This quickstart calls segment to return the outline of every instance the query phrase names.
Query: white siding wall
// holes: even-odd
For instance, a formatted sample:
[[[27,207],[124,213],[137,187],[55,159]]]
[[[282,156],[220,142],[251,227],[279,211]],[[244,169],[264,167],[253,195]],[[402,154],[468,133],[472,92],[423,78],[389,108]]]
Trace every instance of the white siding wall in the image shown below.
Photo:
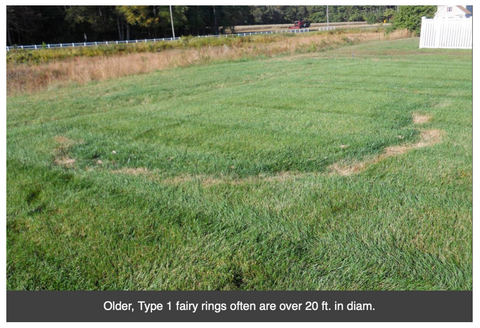
[[[420,48],[445,48],[468,49],[472,49],[472,18],[451,19],[430,19],[422,18],[420,41]]]
[[[448,5],[443,6],[439,6],[435,15],[435,18],[464,18],[466,17],[466,13],[459,8],[458,6],[454,5]],[[452,12],[448,12],[447,9],[448,7],[452,8]],[[463,7],[466,8],[465,4]]]

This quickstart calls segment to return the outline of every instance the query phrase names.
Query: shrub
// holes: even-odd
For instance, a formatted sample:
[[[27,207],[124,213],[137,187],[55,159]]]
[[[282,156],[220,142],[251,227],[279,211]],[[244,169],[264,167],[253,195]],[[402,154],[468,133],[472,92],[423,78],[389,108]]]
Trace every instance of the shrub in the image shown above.
[[[387,35],[391,33],[396,30],[395,26],[393,25],[388,26],[386,27],[384,33],[385,31],[386,36]]]

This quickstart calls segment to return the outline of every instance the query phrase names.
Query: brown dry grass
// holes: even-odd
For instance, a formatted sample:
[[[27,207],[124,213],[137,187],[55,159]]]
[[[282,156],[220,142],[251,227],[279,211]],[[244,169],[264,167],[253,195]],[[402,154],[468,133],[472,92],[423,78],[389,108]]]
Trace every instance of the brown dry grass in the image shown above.
[[[424,124],[430,122],[432,118],[432,116],[428,115],[423,115],[418,113],[414,113],[412,116],[414,125],[415,124]]]
[[[190,182],[199,182],[202,186],[207,187],[224,183],[228,183],[234,180],[231,179],[223,178],[217,178],[201,174],[202,175],[196,175],[185,174],[177,176],[163,179],[161,179],[161,183],[176,185],[185,183]]]
[[[419,142],[414,144],[406,145],[393,146],[385,148],[383,153],[368,160],[352,164],[340,163],[336,163],[330,166],[328,171],[330,175],[338,175],[347,176],[361,172],[371,165],[379,162],[387,158],[404,154],[409,151],[414,149],[432,146],[441,142],[444,131],[440,130],[425,130],[421,132],[421,137]]]
[[[201,174],[197,175],[185,174],[173,177],[163,177],[157,172],[149,170],[145,168],[125,168],[117,170],[109,171],[115,174],[124,174],[136,176],[141,174],[146,175],[153,181],[158,181],[165,184],[177,185],[185,183],[196,182],[200,183],[204,187],[208,187],[221,184],[242,185],[247,183],[268,182],[285,182],[308,177],[314,177],[320,175],[320,173],[289,171],[283,171],[271,176],[260,175],[249,177],[242,179],[236,179],[229,177],[215,177]],[[441,142],[444,131],[440,130],[425,130],[421,132],[420,141],[414,144],[394,146],[388,147],[384,149],[383,153],[370,159],[352,164],[342,163],[335,163],[328,168],[327,175],[336,175],[347,176],[362,172],[371,165],[377,163],[390,157],[402,155],[409,151],[414,149],[432,146]]]
[[[115,174],[121,174],[135,176],[141,175],[145,176],[150,180],[156,182],[160,182],[164,184],[177,185],[190,182],[199,182],[201,185],[206,187],[223,183],[228,183],[235,184],[239,182],[243,184],[244,180],[237,180],[230,178],[226,177],[222,177],[218,178],[202,174],[198,175],[184,174],[176,176],[170,177],[166,177],[160,172],[156,170],[150,170],[141,166],[140,168],[124,168],[116,170],[111,170],[108,172]],[[89,171],[94,171],[91,167]]]
[[[282,182],[294,180],[299,178],[303,178],[308,176],[317,175],[316,173],[305,173],[293,171],[286,171],[277,173],[276,175],[270,176],[261,175],[244,178],[235,178],[227,176],[222,176],[216,177],[203,174],[196,175],[186,174],[170,177],[162,176],[161,172],[154,170],[149,170],[146,168],[141,167],[139,168],[124,168],[116,170],[111,170],[108,172],[115,174],[122,174],[134,176],[143,175],[152,181],[159,182],[163,184],[176,185],[195,182],[198,183],[204,187],[208,187],[221,184],[238,185],[242,185],[247,183],[266,182]],[[89,167],[89,171],[93,171],[93,169]]]
[[[69,168],[74,167],[76,160],[68,157],[60,157],[62,158],[57,158],[54,160],[55,164],[62,166],[68,167]]]
[[[248,183],[267,182],[285,182],[308,177],[314,177],[320,175],[320,173],[311,172],[283,171],[271,176],[261,175],[238,179],[226,176],[220,177],[215,177],[202,174],[198,175],[184,174],[172,177],[163,177],[158,172],[149,170],[141,167],[142,168],[125,168],[109,172],[116,174],[124,174],[136,176],[141,174],[146,176],[153,181],[160,181],[161,183],[175,185],[192,182],[198,182],[204,187],[208,187],[220,184],[241,185]],[[370,166],[386,159],[390,157],[402,155],[414,149],[433,146],[441,142],[444,130],[425,130],[421,131],[420,141],[414,144],[401,145],[388,147],[384,149],[383,153],[361,162],[351,163],[338,162],[330,166],[327,171],[326,175],[336,175],[347,176],[362,172]]]
[[[139,168],[124,168],[117,170],[110,171],[112,172],[110,173],[119,174],[123,174],[136,176],[139,175],[145,175],[150,173],[150,171],[146,168],[141,167]]]
[[[15,95],[40,91],[53,86],[58,87],[74,84],[84,85],[92,81],[99,81],[140,74],[177,67],[181,67],[218,61],[231,61],[243,58],[254,58],[260,56],[270,57],[282,54],[292,54],[299,51],[309,52],[337,46],[350,42],[362,42],[389,39],[397,39],[411,37],[410,33],[405,30],[398,30],[386,36],[383,32],[365,31],[354,33],[328,34],[323,33],[298,35],[294,37],[278,38],[275,42],[262,43],[252,42],[229,46],[208,46],[197,49],[192,48],[167,50],[159,53],[148,53],[120,55],[105,57],[78,57],[58,62],[52,62],[35,65],[17,64],[7,64],[7,91],[9,95]]]
[[[54,151],[54,163],[57,165],[64,166],[70,168],[74,167],[76,160],[70,157],[67,150],[75,144],[82,143],[83,140],[76,141],[61,135],[58,135],[53,138],[57,146]]]
[[[443,130],[427,130],[421,132],[421,141],[413,146],[416,148],[429,147],[434,145],[440,143],[444,132]]]
[[[293,171],[282,171],[284,172],[279,172],[275,175],[262,178],[263,181],[270,182],[282,182],[294,180],[307,177],[308,176],[312,176],[319,175],[316,173],[309,173]]]
[[[64,136],[55,136],[53,139],[62,146],[65,147],[69,147],[75,143],[73,140],[68,138]]]

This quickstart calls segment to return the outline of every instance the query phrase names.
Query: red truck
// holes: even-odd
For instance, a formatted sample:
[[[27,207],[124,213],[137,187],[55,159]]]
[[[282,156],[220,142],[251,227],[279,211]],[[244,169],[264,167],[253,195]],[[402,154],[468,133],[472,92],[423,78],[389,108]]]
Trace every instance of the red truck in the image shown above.
[[[310,25],[310,23],[300,20],[294,22],[294,26],[290,26],[289,29],[297,29],[308,28]]]

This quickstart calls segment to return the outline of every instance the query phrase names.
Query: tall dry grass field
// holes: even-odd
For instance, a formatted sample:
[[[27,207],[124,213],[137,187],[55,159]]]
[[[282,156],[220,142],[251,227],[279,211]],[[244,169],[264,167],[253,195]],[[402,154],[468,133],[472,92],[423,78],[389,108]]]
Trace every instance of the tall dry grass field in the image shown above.
[[[320,51],[344,44],[389,39],[398,39],[412,36],[407,30],[397,30],[387,35],[383,32],[369,31],[342,33],[319,33],[280,37],[276,36],[272,41],[271,36],[258,36],[250,41],[254,42],[237,42],[233,44],[221,46],[207,46],[199,48],[189,48],[171,49],[156,53],[119,54],[114,56],[78,57],[65,60],[38,64],[11,63],[7,64],[7,91],[9,95],[15,95],[40,91],[52,87],[62,87],[73,83],[83,85],[93,81],[98,81],[133,75],[142,74],[165,69],[208,63],[214,61],[232,61],[242,59],[252,59],[258,57],[269,57],[288,54]]]

